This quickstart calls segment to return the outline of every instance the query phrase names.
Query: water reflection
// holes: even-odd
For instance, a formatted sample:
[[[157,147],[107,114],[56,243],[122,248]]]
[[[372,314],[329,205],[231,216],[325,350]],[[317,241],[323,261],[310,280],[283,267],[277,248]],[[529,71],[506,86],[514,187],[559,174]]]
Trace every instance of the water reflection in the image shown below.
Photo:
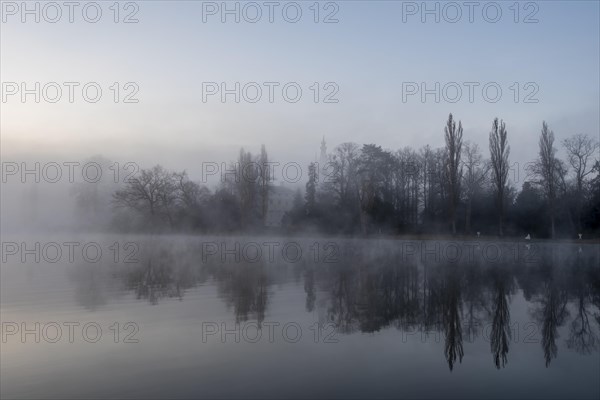
[[[598,304],[598,280],[586,275],[585,270],[586,263],[581,253],[578,253],[574,260],[572,267],[572,283],[575,307],[575,315],[570,325],[569,336],[567,340],[567,346],[582,354],[588,354],[598,349],[598,336],[593,327],[590,318],[594,319],[593,311],[594,305],[594,299],[596,299],[596,308]],[[600,313],[595,314],[596,321],[600,326]]]
[[[488,341],[493,365],[498,369],[507,367],[513,341],[539,342],[546,367],[558,356],[560,347],[583,355],[598,351],[600,320],[600,273],[597,267],[599,261],[597,246],[530,246],[529,251],[535,251],[536,257],[509,257],[493,262],[476,257],[460,262],[451,262],[434,258],[408,257],[399,250],[396,241],[364,243],[354,241],[340,242],[336,262],[320,262],[312,257],[306,257],[295,262],[279,259],[272,262],[265,259],[250,262],[229,257],[206,260],[195,244],[155,241],[142,247],[138,263],[113,265],[107,275],[119,282],[124,290],[152,304],[172,299],[185,300],[186,291],[199,285],[214,285],[219,297],[231,312],[236,323],[255,320],[260,328],[268,314],[273,295],[281,289],[280,284],[292,281],[303,287],[305,298],[302,307],[306,312],[322,315],[322,322],[334,323],[339,334],[367,333],[374,334],[385,329],[395,329],[401,332],[419,335],[426,338],[432,333],[443,336],[443,355],[451,372],[461,363],[467,351],[465,344]],[[94,310],[105,303],[107,294],[98,284],[97,269],[82,266],[71,270],[71,278],[76,284],[77,301],[86,309]],[[527,320],[513,318],[513,299],[517,296],[526,303]],[[565,328],[564,346],[559,345],[561,328]]]
[[[462,307],[460,277],[458,273],[452,271],[453,267],[447,266],[445,275],[446,275],[443,289],[445,294],[442,306],[443,312],[443,319],[445,338],[445,356],[449,366],[451,371],[457,358],[461,362],[464,355],[462,335],[462,321],[461,323]]]
[[[103,283],[105,279],[104,269],[99,268],[95,265],[87,263],[77,265],[69,270],[68,274],[71,281],[75,283],[75,294],[77,302],[86,309],[92,311],[105,304],[107,300],[107,295],[104,289]]]
[[[144,254],[139,262],[137,267],[130,270],[124,275],[126,287],[135,293],[137,299],[146,299],[152,304],[157,304],[160,299],[167,298],[176,298],[182,301],[185,290],[197,285],[191,263],[178,262],[177,253],[163,248],[156,252]]]
[[[510,322],[509,295],[514,283],[513,277],[496,267],[490,269],[491,280],[492,284],[491,294],[493,310],[492,313],[491,348],[495,364],[497,368],[503,367],[506,365],[509,348],[509,340],[511,339]]]
[[[260,327],[265,317],[265,312],[268,304],[269,292],[269,280],[263,266],[258,264],[233,265],[224,266],[218,270],[215,277],[217,281],[220,296],[234,313],[236,323],[246,321],[250,318],[255,319]]]

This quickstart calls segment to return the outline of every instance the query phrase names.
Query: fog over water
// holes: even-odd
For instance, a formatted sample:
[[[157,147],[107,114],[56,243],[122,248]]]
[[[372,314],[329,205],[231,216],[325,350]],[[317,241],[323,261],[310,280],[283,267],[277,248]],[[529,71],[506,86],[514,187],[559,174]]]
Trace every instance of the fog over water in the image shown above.
[[[453,242],[379,240],[173,236],[113,236],[79,235],[80,244],[95,243],[109,256],[96,261],[95,251],[86,254],[76,249],[72,260],[65,253],[58,262],[39,261],[29,256],[25,263],[11,254],[3,265],[1,295],[4,326],[2,396],[30,398],[100,397],[243,397],[250,392],[259,397],[396,397],[517,398],[529,394],[546,398],[598,398],[600,299],[599,253],[597,245],[549,245],[506,242],[499,245],[483,241],[460,244]],[[117,256],[110,249],[117,241],[132,246]],[[47,250],[46,258],[53,261],[57,253]],[[66,238],[55,236],[53,242],[62,243]],[[5,238],[18,243],[23,237]]]
[[[398,1],[169,1],[57,2],[0,1],[0,399],[350,398],[489,399],[600,399],[600,1],[426,2]]]

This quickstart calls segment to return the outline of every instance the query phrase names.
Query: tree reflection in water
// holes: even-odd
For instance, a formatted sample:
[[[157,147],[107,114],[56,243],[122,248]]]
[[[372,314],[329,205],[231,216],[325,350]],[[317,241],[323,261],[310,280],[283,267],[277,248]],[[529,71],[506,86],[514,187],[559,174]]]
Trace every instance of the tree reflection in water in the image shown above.
[[[510,322],[510,313],[508,296],[513,280],[512,276],[509,276],[506,269],[492,267],[490,270],[492,285],[492,297],[493,303],[492,322],[491,339],[490,337],[491,349],[495,364],[497,368],[504,367],[507,362],[507,357],[509,349],[509,340],[511,339]]]
[[[571,270],[571,281],[575,301],[575,316],[571,322],[569,336],[567,340],[567,347],[583,354],[589,354],[598,348],[598,335],[594,329],[590,320],[592,313],[594,299],[594,295],[598,296],[598,288],[594,286],[594,277],[590,275],[586,269],[586,265],[590,265],[593,260],[585,260],[583,254],[577,251],[571,254],[572,264],[569,266]],[[600,314],[595,314],[599,324],[600,326]]]
[[[572,245],[539,247],[537,260],[513,259],[488,262],[479,258],[454,263],[402,257],[396,241],[371,243],[349,242],[341,243],[337,263],[321,263],[307,258],[296,264],[279,261],[240,262],[215,260],[204,263],[195,246],[158,245],[144,246],[139,262],[116,274],[137,297],[153,304],[168,298],[184,299],[186,290],[208,280],[215,281],[220,297],[233,312],[236,323],[255,318],[260,327],[266,317],[275,285],[298,281],[306,295],[304,307],[307,312],[317,311],[329,322],[335,324],[337,334],[350,334],[357,332],[373,333],[391,328],[406,332],[442,332],[445,337],[443,353],[450,370],[463,360],[465,353],[464,341],[469,343],[479,339],[487,323],[493,363],[497,368],[506,367],[511,342],[519,338],[511,335],[511,300],[515,293],[520,293],[528,304],[532,321],[517,321],[521,327],[533,322],[537,324],[546,367],[558,354],[559,329],[564,326],[569,335],[564,341],[566,348],[585,354],[598,350],[600,318],[600,273],[598,269],[598,253],[592,245],[580,251]],[[83,270],[71,275],[85,295],[78,298],[82,306],[92,309],[104,302],[102,291],[95,287],[95,275]]]

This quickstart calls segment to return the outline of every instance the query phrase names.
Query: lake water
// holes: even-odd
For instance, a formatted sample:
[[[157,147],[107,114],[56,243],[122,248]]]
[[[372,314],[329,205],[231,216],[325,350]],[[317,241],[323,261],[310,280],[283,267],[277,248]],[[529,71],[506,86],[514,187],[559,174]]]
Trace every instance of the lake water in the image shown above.
[[[74,238],[57,235],[53,237],[3,237],[0,281],[2,334],[0,388],[1,398],[250,398],[599,398],[600,394],[600,296],[599,245],[551,244],[516,242],[461,242],[247,237],[125,236],[84,235]]]

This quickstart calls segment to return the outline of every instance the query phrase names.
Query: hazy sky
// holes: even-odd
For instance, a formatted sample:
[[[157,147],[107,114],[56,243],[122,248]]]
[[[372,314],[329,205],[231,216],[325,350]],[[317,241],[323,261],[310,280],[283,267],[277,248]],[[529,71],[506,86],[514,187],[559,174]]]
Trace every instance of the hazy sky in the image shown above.
[[[235,158],[241,146],[257,153],[264,142],[273,160],[306,162],[314,158],[324,134],[330,149],[341,142],[376,143],[393,150],[408,146],[443,146],[443,128],[449,111],[463,122],[464,138],[480,143],[487,157],[487,138],[494,116],[506,120],[513,161],[525,162],[535,157],[542,120],[547,121],[559,140],[576,133],[599,134],[599,47],[599,1],[556,1],[520,2],[516,16],[514,2],[476,2],[470,23],[469,8],[458,1],[462,15],[455,24],[445,21],[456,16],[456,7],[439,2],[440,23],[430,14],[423,24],[420,3],[385,1],[339,1],[332,4],[320,3],[319,23],[315,23],[314,2],[297,2],[303,14],[297,23],[286,22],[282,11],[287,2],[279,2],[269,23],[269,8],[259,1],[262,17],[256,24],[244,20],[255,17],[255,9],[240,2],[240,24],[231,16],[202,14],[223,4],[195,1],[136,1],[138,23],[114,23],[113,1],[98,2],[103,13],[98,23],[87,23],[82,16],[83,1],[74,12],[74,22],[70,24],[66,6],[58,23],[44,21],[55,17],[55,10],[48,7],[37,24],[31,14],[23,24],[20,11],[3,2],[2,10],[0,72],[4,90],[7,82],[26,82],[29,89],[37,82],[80,82],[74,90],[74,103],[68,102],[68,89],[64,85],[61,99],[55,105],[42,98],[38,105],[30,94],[23,104],[18,94],[1,102],[2,159],[16,161],[25,158],[80,160],[94,154],[147,166],[157,163],[194,173],[200,161],[226,162]],[[274,90],[274,103],[268,102],[268,88],[263,85],[262,98],[256,103],[234,102],[231,94],[223,104],[218,94],[202,101],[202,82],[225,82],[232,89],[235,82],[280,82]],[[421,103],[420,93],[403,100],[403,82],[425,82],[428,88],[456,81],[462,88],[462,97],[454,104],[442,96],[437,104],[432,93]],[[120,82],[119,101],[132,90],[122,87],[132,81],[139,87],[136,104],[113,103],[112,83]],[[87,82],[97,82],[104,92],[97,104],[84,101],[80,88]],[[282,98],[281,87],[288,82],[298,82],[304,93],[296,104]],[[496,104],[484,100],[482,86],[495,81],[504,92]],[[338,86],[337,103],[323,103],[323,97],[335,87],[323,88],[328,81]],[[313,82],[320,82],[319,103],[313,102]],[[120,20],[136,8],[121,3]],[[477,82],[472,103],[465,82]],[[294,19],[296,6],[287,6],[286,19]],[[338,23],[321,22],[332,11]],[[491,24],[497,7],[503,11],[499,21]],[[535,104],[523,101],[537,89]],[[515,81],[521,89],[515,104]],[[523,23],[528,16],[538,23]],[[449,86],[449,98],[457,93]],[[86,14],[94,18],[94,7]],[[426,2],[431,10],[436,2]]]

